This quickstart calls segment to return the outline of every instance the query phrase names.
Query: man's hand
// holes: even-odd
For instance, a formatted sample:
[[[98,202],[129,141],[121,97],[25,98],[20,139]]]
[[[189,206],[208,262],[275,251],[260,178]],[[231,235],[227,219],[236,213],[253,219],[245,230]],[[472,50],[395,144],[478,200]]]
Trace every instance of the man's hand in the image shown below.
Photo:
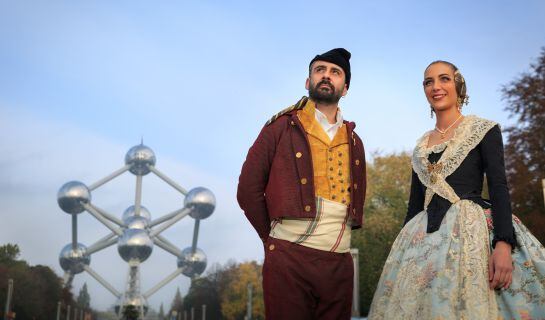
[[[490,289],[498,289],[502,288],[506,289],[510,286],[512,279],[512,272],[514,268],[513,266],[511,254],[511,245],[506,242],[502,241],[498,241],[489,260],[489,279]]]

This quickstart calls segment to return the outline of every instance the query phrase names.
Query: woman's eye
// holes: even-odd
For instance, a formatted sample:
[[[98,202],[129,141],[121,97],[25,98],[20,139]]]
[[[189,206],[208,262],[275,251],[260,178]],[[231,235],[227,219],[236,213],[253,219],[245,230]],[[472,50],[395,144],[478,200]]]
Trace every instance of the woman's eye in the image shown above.
[[[450,81],[450,77],[443,77],[440,79],[444,82],[446,82]]]
[[[423,84],[425,85],[423,86],[428,86],[433,82],[430,80],[425,80]]]

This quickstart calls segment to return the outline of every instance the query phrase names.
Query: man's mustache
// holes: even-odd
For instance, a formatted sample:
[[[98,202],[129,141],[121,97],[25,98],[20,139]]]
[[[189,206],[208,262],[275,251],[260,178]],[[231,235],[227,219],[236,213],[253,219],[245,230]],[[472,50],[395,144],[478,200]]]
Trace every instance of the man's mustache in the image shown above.
[[[316,86],[316,88],[318,88],[322,85],[324,84],[328,86],[329,88],[330,86],[330,89],[334,90],[334,87],[330,81],[326,80],[321,80]]]

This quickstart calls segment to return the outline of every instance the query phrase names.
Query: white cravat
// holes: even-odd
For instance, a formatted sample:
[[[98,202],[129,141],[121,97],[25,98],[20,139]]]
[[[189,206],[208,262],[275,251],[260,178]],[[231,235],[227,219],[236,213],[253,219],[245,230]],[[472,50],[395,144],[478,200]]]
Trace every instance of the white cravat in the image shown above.
[[[320,110],[316,109],[315,110],[315,117],[318,122],[322,127],[331,140],[333,140],[334,137],[338,129],[342,126],[343,122],[343,119],[342,114],[340,108],[337,109],[336,119],[336,123],[332,124],[330,124],[327,118]]]

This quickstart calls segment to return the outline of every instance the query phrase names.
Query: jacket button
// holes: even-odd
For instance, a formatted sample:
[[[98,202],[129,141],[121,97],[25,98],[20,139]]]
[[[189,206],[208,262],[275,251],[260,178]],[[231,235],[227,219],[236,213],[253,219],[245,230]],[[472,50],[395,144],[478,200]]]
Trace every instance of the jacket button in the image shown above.
[[[356,191],[357,187],[357,184],[354,184],[354,188]]]
[[[293,121],[290,122],[291,125],[295,125],[295,122]]]
[[[359,165],[360,161],[359,159],[356,159],[355,162],[356,165]]]
[[[334,184],[332,184],[331,188],[335,188],[337,186]]]
[[[300,181],[302,185],[303,183],[303,185],[307,184],[307,179],[306,178],[302,178]]]
[[[307,206],[304,207],[306,208],[304,208],[306,212],[310,212],[311,208],[308,204]]]
[[[297,157],[295,158],[301,158],[302,157],[302,153],[301,152],[297,152],[295,156]]]
[[[346,203],[346,199],[342,199],[342,203]]]
[[[332,199],[336,199],[336,195],[332,195],[331,198]]]
[[[342,152],[339,152],[338,155],[340,157],[342,157]]]
[[[271,251],[275,249],[275,245],[274,244],[270,244],[269,246],[269,250]]]

